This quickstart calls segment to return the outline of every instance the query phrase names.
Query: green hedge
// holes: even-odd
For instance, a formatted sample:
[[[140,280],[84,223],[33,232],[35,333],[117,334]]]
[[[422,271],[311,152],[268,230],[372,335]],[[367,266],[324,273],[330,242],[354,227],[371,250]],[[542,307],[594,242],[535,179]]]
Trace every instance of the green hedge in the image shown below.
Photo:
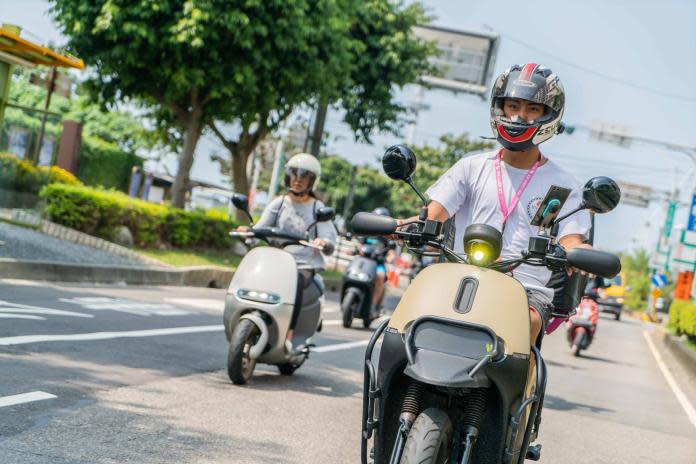
[[[81,149],[78,164],[78,177],[87,185],[104,187],[108,189],[112,188],[124,191],[128,189],[133,166],[143,166],[143,159],[132,153],[124,152],[114,145],[97,138],[85,135],[82,139]]]
[[[669,325],[680,334],[686,334],[691,337],[696,337],[696,306],[692,301],[674,300],[671,304],[669,310]]]
[[[22,192],[36,194],[46,185],[54,182],[72,185],[81,185],[80,181],[69,172],[54,166],[50,167],[42,166],[38,167],[27,161],[18,159],[13,155],[5,153],[0,153],[0,188]]]
[[[117,227],[122,225],[129,228],[137,244],[145,247],[163,245],[178,247],[197,247],[220,248],[227,247],[232,243],[228,233],[236,225],[229,221],[225,214],[220,211],[192,212],[131,198],[121,192],[96,189],[88,187],[50,184],[41,191],[41,197],[46,200],[46,212],[52,221],[108,240],[112,239]]]

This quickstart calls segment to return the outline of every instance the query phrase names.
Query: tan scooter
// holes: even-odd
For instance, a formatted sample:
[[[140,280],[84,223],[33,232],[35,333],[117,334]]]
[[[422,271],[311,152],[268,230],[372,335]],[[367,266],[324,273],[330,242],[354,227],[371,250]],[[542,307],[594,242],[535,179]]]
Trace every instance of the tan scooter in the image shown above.
[[[367,463],[370,454],[375,463],[461,463],[523,463],[525,459],[539,460],[541,445],[529,445],[537,438],[547,377],[546,366],[537,347],[530,340],[529,306],[525,289],[518,281],[506,274],[522,263],[563,270],[571,266],[605,277],[615,276],[621,267],[617,256],[595,250],[575,249],[565,252],[556,243],[558,214],[569,191],[555,187],[550,190],[532,223],[539,226],[539,235],[530,239],[529,250],[517,259],[498,261],[502,239],[499,230],[483,224],[470,225],[465,232],[465,256],[456,255],[445,242],[439,221],[427,220],[427,205],[423,208],[419,220],[397,227],[395,219],[359,212],[352,220],[353,232],[364,235],[391,234],[399,236],[412,249],[428,246],[440,250],[448,262],[431,265],[420,273],[406,291],[391,318],[380,325],[369,342],[365,357],[361,462]],[[582,208],[602,214],[613,209],[621,198],[619,188],[610,178],[593,178],[584,187]],[[410,183],[416,164],[415,156],[406,146],[398,145],[387,149],[382,164],[388,176]],[[381,339],[378,360],[375,368],[375,347]],[[532,358],[536,367],[528,379]]]

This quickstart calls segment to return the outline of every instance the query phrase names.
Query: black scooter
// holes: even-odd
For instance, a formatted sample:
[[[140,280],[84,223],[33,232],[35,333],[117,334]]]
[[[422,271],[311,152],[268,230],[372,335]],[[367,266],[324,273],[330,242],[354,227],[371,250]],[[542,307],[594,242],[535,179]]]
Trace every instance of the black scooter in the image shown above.
[[[378,266],[377,256],[378,252],[374,246],[368,244],[364,244],[360,247],[359,254],[355,256],[345,271],[342,277],[341,300],[342,323],[344,328],[350,328],[355,317],[362,318],[364,328],[368,328],[375,318],[370,312]]]

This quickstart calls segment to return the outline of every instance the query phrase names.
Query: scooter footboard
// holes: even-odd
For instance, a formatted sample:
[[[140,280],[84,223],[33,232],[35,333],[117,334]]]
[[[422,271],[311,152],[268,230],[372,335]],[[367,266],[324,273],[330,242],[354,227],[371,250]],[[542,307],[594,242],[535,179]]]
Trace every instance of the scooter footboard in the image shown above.
[[[377,342],[384,332],[389,323],[389,319],[385,319],[378,327],[370,339],[365,352],[364,382],[363,401],[363,414],[362,421],[363,427],[361,439],[361,460],[362,464],[368,464],[368,441],[372,436],[374,429],[379,426],[379,421],[375,419],[375,400],[381,396],[381,391],[377,386],[377,378],[375,368],[372,359],[373,350]]]

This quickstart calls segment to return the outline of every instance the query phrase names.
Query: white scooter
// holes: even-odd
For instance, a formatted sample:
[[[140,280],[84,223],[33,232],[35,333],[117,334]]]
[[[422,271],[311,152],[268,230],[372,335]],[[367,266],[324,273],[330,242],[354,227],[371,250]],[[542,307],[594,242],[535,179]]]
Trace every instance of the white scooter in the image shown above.
[[[302,236],[286,233],[274,228],[260,228],[256,227],[247,232],[230,232],[231,236],[248,240],[259,239],[267,242],[270,246],[254,248],[247,253],[236,270],[227,292],[223,317],[226,337],[230,343],[227,362],[228,374],[233,384],[242,385],[250,380],[257,362],[276,365],[282,375],[291,375],[309,356],[312,335],[321,329],[321,309],[324,289],[320,279],[315,277],[311,283],[305,283],[302,295],[302,304],[295,328],[292,343],[294,347],[303,346],[298,350],[289,350],[285,342],[293,311],[298,284],[298,269],[294,257],[283,248],[289,245],[300,245],[322,250],[310,242],[306,233]],[[315,211],[315,223],[329,221],[335,216],[334,208],[324,207]],[[248,199],[243,194],[233,194],[232,203],[252,220],[248,212]]]

